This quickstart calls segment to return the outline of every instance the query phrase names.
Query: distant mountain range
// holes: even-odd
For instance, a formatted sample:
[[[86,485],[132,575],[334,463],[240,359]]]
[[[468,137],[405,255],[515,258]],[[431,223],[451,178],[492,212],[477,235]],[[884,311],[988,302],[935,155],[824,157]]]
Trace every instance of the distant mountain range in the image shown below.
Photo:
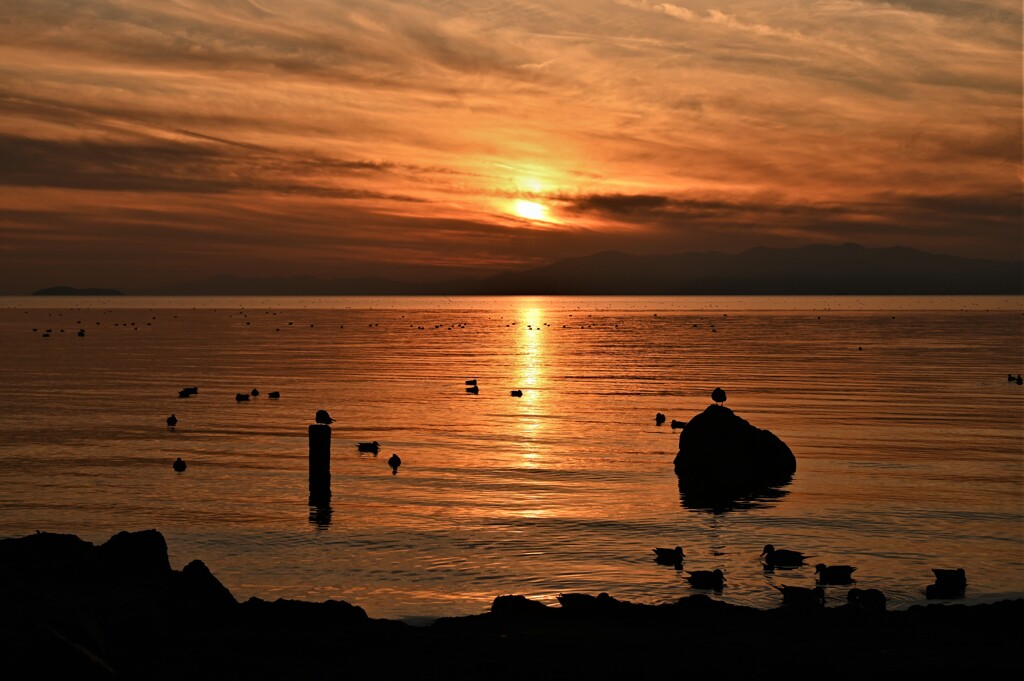
[[[354,295],[789,295],[909,295],[1024,294],[1024,262],[1010,262],[931,254],[905,247],[869,248],[854,244],[838,245],[811,245],[788,249],[756,248],[734,255],[714,252],[655,255],[633,255],[612,251],[562,260],[535,269],[503,273],[479,279],[466,278],[435,282],[406,282],[383,278],[247,277],[225,275],[137,293],[161,295],[292,295],[315,296]],[[37,291],[36,295],[118,295],[116,290],[59,288]]]

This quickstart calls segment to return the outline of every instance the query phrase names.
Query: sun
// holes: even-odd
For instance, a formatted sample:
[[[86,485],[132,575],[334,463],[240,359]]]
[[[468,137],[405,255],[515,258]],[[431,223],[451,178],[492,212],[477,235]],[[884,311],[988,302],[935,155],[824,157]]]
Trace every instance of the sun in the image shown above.
[[[520,199],[515,201],[513,207],[515,214],[524,219],[536,221],[548,221],[548,207],[539,203]]]

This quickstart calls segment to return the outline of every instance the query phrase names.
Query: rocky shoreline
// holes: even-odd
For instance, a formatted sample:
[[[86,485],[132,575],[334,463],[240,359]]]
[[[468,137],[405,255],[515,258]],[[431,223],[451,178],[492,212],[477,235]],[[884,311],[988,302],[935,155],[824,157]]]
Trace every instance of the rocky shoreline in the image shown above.
[[[904,611],[870,611],[854,607],[757,609],[731,605],[698,594],[660,605],[633,604],[609,596],[569,595],[555,608],[518,596],[498,596],[487,614],[440,619],[425,627],[369,618],[363,609],[338,600],[319,603],[252,598],[240,604],[199,560],[177,571],[170,568],[164,536],[154,530],[120,533],[98,547],[73,535],[43,533],[0,541],[0,649],[6,678],[145,679],[308,679],[335,678],[384,679],[420,676],[461,679],[632,678],[653,674],[713,674],[720,679],[757,675],[850,679],[881,672],[977,678],[1022,676],[1024,660],[1019,644],[1024,632],[1024,599],[972,606],[957,604],[916,606]]]

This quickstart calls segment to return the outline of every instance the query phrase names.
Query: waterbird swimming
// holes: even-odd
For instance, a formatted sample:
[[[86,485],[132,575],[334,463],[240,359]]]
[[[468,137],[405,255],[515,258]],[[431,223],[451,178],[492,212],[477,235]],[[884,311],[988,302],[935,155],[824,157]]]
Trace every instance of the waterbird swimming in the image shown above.
[[[760,555],[765,556],[765,564],[772,567],[798,567],[804,564],[805,557],[801,552],[783,549],[778,550],[771,544],[767,544]]]
[[[683,421],[673,420],[671,422],[671,429],[680,429],[685,428],[686,424],[687,423]]]
[[[465,381],[465,385],[470,386],[476,386],[477,384],[477,379],[470,379],[472,380],[467,380]]]
[[[315,417],[315,422],[318,424],[326,425],[334,422],[334,419],[332,419],[327,411],[321,409],[316,412]]]
[[[824,590],[820,587],[809,588],[796,586],[784,586],[772,585],[783,594],[783,604],[792,607],[824,607],[824,601],[825,597]]]
[[[357,443],[357,447],[358,451],[363,452],[370,452],[375,454],[378,453],[380,446],[376,440],[372,442],[363,442]]]
[[[388,465],[392,468],[393,474],[397,474],[398,467],[402,464],[400,457],[396,454],[393,453],[387,461]]]
[[[188,389],[184,389],[184,390],[179,391],[178,396],[180,398],[189,398],[192,394]]]
[[[823,563],[818,563],[815,567],[815,573],[820,584],[848,584],[853,581],[852,574],[857,568],[845,565],[838,565],[828,566]]]
[[[690,583],[692,587],[702,589],[709,589],[717,591],[721,591],[726,580],[721,569],[717,569],[713,571],[702,570],[687,573],[686,580]]]
[[[174,428],[178,420],[174,414],[171,414],[166,420],[167,426],[170,428]]]
[[[727,400],[726,392],[720,387],[716,387],[712,392],[711,397],[714,402],[721,405]]]
[[[278,391],[273,391],[267,394],[270,399],[279,399],[280,397],[280,392]]]
[[[186,470],[186,463],[179,457],[173,462],[172,467],[176,472],[182,472]]]
[[[249,401],[250,397],[249,393],[237,393],[235,397],[236,402]]]
[[[655,561],[660,564],[677,565],[681,564],[685,556],[682,547],[678,546],[674,548],[654,548],[653,551],[655,554]]]
[[[254,397],[259,395],[260,394],[258,390],[259,389],[253,388],[249,394]]]
[[[476,385],[474,385],[465,389],[467,393],[478,394],[480,388]]]
[[[660,426],[661,425],[665,422],[666,418],[664,414],[659,412],[660,413],[657,413],[655,418],[656,424]]]
[[[853,608],[871,611],[886,611],[886,597],[883,592],[877,589],[867,589],[851,588],[847,595],[847,605]]]
[[[516,389],[518,390],[513,390],[510,392],[511,396],[516,397],[521,397],[523,396],[523,392],[524,391]]]

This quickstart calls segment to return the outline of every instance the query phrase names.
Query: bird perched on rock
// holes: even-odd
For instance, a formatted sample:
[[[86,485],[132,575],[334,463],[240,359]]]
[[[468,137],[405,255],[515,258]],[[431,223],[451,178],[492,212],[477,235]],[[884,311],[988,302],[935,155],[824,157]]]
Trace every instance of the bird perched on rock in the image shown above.
[[[685,556],[682,547],[678,546],[674,548],[654,548],[653,551],[655,554],[655,561],[660,564],[671,565],[680,565],[683,561]]]
[[[396,454],[392,454],[387,461],[388,465],[392,468],[393,474],[397,474],[398,467],[402,464],[400,457]]]
[[[713,391],[711,395],[712,400],[717,404],[721,405],[725,402],[727,398],[726,393],[722,388],[716,387]]]
[[[166,419],[167,426],[170,428],[174,428],[177,422],[177,417],[173,414]]]
[[[334,419],[330,417],[329,413],[325,410],[318,410],[315,415],[315,422],[318,424],[327,425],[334,422]]]
[[[717,569],[713,571],[700,570],[700,571],[688,572],[687,580],[694,588],[705,589],[709,589],[717,591],[721,591],[726,580],[722,569]]]
[[[378,453],[380,446],[376,440],[372,442],[363,442],[357,443],[357,447],[358,451],[363,452]]]
[[[852,574],[857,568],[845,565],[838,565],[828,566],[824,563],[820,563],[815,566],[815,573],[820,584],[848,584],[853,581]]]
[[[666,418],[665,414],[658,412],[655,417],[656,425],[661,425],[665,422]]]
[[[179,457],[173,462],[172,467],[176,472],[184,472],[186,469],[186,463]]]
[[[765,562],[768,567],[798,567],[804,564],[806,557],[800,552],[782,549],[778,550],[771,544],[765,545],[761,555],[765,557]]]
[[[886,611],[886,597],[883,592],[877,589],[867,589],[851,588],[847,595],[847,603],[848,607],[870,611]]]
[[[820,587],[809,588],[796,586],[782,586],[772,585],[783,594],[783,605],[794,607],[824,607],[824,590]]]

